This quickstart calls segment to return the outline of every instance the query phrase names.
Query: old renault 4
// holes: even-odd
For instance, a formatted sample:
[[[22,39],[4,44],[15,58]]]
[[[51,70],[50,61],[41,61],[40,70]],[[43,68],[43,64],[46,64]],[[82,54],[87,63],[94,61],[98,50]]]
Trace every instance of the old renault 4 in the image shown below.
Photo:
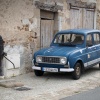
[[[35,70],[34,71],[36,76],[41,76],[45,73],[43,72],[72,72],[72,75],[73,79],[79,79],[81,75],[84,70],[85,69],[89,67],[93,66],[100,63],[100,32],[99,30],[95,30],[77,29],[72,29],[70,30],[66,30],[58,32],[55,36],[51,43],[50,47],[41,49],[38,51],[34,53],[33,60],[34,66],[31,68]]]

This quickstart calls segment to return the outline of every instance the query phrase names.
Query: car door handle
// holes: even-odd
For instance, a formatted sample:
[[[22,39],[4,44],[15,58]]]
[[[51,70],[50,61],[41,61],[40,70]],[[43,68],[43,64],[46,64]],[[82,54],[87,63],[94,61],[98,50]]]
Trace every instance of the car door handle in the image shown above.
[[[93,49],[96,50],[96,47]]]

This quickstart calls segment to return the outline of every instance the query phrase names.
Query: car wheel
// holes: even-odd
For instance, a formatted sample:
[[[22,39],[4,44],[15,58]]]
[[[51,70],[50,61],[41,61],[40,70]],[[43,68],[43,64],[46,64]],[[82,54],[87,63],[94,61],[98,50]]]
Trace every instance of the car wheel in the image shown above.
[[[43,76],[44,72],[39,70],[34,70],[36,76]]]
[[[99,64],[99,70],[100,68],[100,62]]]
[[[81,64],[80,63],[76,63],[74,68],[74,72],[72,73],[73,79],[77,80],[78,79],[80,78],[81,74]]]

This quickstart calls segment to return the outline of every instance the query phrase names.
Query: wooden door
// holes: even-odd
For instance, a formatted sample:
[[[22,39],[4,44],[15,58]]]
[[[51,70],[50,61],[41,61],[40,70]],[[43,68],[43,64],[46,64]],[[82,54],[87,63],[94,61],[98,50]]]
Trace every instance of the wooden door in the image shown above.
[[[71,29],[77,29],[75,28],[79,29],[77,28],[82,28],[82,9],[80,8],[75,8],[75,7],[71,9],[70,14],[70,23]]]
[[[83,28],[89,29],[93,29],[94,27],[94,9],[85,9],[84,7],[83,12],[83,16],[84,14],[83,19]]]
[[[41,48],[49,47],[51,42],[53,38],[53,32],[54,28],[53,30],[54,24],[54,20],[41,20]]]

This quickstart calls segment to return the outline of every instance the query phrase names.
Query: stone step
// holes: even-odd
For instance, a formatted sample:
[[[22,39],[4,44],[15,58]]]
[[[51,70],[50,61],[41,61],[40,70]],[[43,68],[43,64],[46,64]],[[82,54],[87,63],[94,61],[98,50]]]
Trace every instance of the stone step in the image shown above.
[[[0,86],[3,87],[7,88],[20,87],[24,86],[25,85],[21,82],[17,82],[14,80],[8,79],[10,80],[1,80],[0,82]]]

